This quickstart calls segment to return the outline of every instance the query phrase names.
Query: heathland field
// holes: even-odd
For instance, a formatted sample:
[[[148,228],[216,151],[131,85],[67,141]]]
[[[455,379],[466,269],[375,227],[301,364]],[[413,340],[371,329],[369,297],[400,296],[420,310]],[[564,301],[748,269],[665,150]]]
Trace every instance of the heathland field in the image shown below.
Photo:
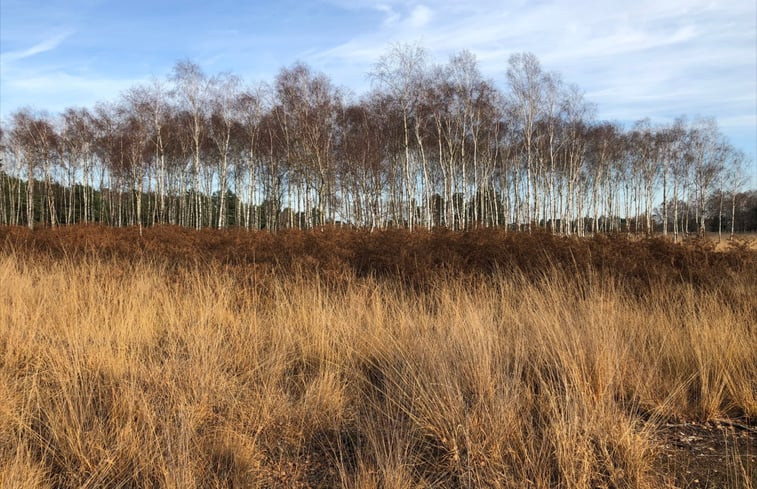
[[[166,227],[139,230],[78,226],[55,229],[0,228],[0,488],[196,487],[323,488],[592,488],[755,487],[757,466],[757,252],[743,241],[716,248],[706,240],[676,244],[660,239],[629,239],[623,236],[574,239],[545,234],[505,233],[501,231],[435,232],[319,230],[300,232],[195,231]]]

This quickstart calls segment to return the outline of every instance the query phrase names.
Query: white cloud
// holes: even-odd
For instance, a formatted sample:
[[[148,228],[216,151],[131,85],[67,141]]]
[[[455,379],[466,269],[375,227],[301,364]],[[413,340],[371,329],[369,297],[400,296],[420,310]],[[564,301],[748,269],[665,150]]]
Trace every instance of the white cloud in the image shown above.
[[[383,21],[383,26],[388,26],[394,24],[400,20],[400,15],[389,5],[384,4],[380,4],[373,7],[377,10],[385,14],[385,17]]]
[[[482,0],[475,2],[448,0],[399,1],[384,0],[380,5],[360,0],[350,8],[381,11],[374,28],[338,45],[314,54],[316,60],[326,66],[348,65],[366,72],[391,43],[420,41],[440,62],[459,49],[469,49],[477,55],[484,74],[502,83],[510,54],[523,51],[535,52],[546,70],[561,72],[567,82],[576,83],[587,92],[587,98],[599,105],[598,117],[632,120],[644,117],[667,118],[680,113],[711,115],[728,121],[727,126],[757,132],[754,115],[757,107],[757,4],[740,0],[645,0],[632,4],[622,1],[570,1]]]
[[[410,26],[414,28],[419,28],[423,27],[427,25],[431,19],[433,12],[427,7],[423,5],[419,5],[413,9],[408,20]]]
[[[5,52],[0,55],[0,61],[2,61],[3,68],[10,63],[34,56],[35,55],[53,50],[59,46],[65,39],[71,35],[71,32],[65,32],[40,42],[26,49],[18,51],[13,51]]]
[[[77,106],[91,107],[96,101],[115,101],[120,93],[138,83],[146,82],[147,78],[142,79],[134,78],[119,78],[102,76],[82,75],[76,75],[58,70],[36,72],[18,73],[10,80],[3,79],[0,86],[3,101],[2,116],[8,115],[6,108],[15,108],[30,105],[36,108],[57,112],[61,111],[68,107]]]

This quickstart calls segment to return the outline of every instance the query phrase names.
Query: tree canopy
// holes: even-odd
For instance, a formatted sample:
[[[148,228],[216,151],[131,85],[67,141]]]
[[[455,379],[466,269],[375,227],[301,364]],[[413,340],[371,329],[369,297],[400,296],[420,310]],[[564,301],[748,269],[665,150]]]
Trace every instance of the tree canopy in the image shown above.
[[[251,229],[305,228],[333,224],[373,228],[408,227],[464,229],[493,226],[519,230],[542,228],[569,235],[593,232],[694,233],[713,228],[735,231],[757,228],[756,193],[743,188],[745,156],[728,143],[714,120],[681,118],[659,125],[643,119],[630,127],[596,119],[596,110],[578,87],[563,82],[559,74],[546,71],[533,53],[513,54],[499,82],[483,78],[474,54],[464,50],[440,65],[418,45],[396,45],[380,58],[371,73],[372,90],[359,96],[349,96],[327,76],[300,62],[282,69],[271,84],[251,84],[228,72],[210,76],[192,61],[179,61],[168,78],[130,88],[117,100],[86,108],[71,108],[55,115],[26,108],[16,111],[1,127],[0,223],[31,226],[97,222],[113,226],[169,224],[199,228],[236,226]]]

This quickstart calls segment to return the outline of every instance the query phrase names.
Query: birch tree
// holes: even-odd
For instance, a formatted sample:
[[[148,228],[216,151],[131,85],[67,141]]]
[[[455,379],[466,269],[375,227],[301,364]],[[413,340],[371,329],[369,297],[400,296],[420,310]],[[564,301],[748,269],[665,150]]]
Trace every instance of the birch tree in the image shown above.
[[[240,81],[237,77],[229,74],[216,76],[210,83],[211,90],[210,99],[211,113],[209,127],[209,136],[218,154],[219,195],[217,228],[226,228],[226,197],[228,186],[230,152],[232,131],[235,121],[239,119],[237,100]]]
[[[374,66],[371,76],[381,90],[387,91],[398,105],[401,116],[403,132],[404,168],[404,193],[405,217],[408,227],[411,231],[415,225],[415,200],[414,191],[416,184],[416,176],[411,154],[411,140],[414,130],[412,126],[414,122],[415,110],[419,101],[422,80],[426,71],[428,55],[424,49],[416,44],[395,44],[379,60]]]
[[[191,134],[193,164],[192,172],[194,201],[194,227],[199,230],[203,224],[203,213],[202,192],[200,183],[201,169],[201,147],[204,143],[205,133],[205,122],[208,110],[207,97],[209,93],[209,79],[198,65],[189,61],[180,61],[175,65],[172,77],[176,87],[175,94],[190,116],[189,125],[186,129]]]
[[[544,93],[543,89],[544,75],[540,64],[536,56],[531,53],[521,53],[510,56],[507,72],[507,80],[513,109],[520,129],[522,141],[522,159],[526,172],[525,184],[526,188],[525,206],[526,214],[525,218],[528,231],[531,232],[532,210],[532,203],[534,140],[537,120],[541,114]],[[516,206],[519,205],[519,196],[517,192],[520,165],[515,167]]]

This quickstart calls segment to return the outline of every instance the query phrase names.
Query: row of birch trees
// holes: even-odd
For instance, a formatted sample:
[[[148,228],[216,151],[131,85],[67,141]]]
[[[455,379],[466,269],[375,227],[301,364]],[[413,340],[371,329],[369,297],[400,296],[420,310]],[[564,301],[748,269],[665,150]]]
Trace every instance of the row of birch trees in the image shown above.
[[[131,88],[115,101],[97,104],[94,108],[70,108],[57,115],[25,109],[13,113],[2,125],[2,167],[0,171],[0,223],[32,226],[96,222],[116,226],[170,224],[197,228],[234,226],[252,229],[308,228],[330,224],[378,228],[391,226],[463,229],[492,226],[529,231],[539,227],[565,234],[609,232],[701,233],[712,220],[729,214],[732,229],[744,180],[745,157],[727,142],[713,120],[680,118],[661,125],[643,119],[629,127],[595,119],[595,109],[578,88],[563,81],[558,73],[545,71],[533,53],[513,54],[499,84],[483,77],[474,55],[465,50],[436,65],[418,45],[395,45],[375,65],[371,74],[372,90],[359,97],[349,95],[328,77],[301,63],[280,70],[273,83],[252,85],[229,73],[210,76],[189,60],[177,63],[169,77]],[[714,216],[708,202],[720,195],[720,216]]]

